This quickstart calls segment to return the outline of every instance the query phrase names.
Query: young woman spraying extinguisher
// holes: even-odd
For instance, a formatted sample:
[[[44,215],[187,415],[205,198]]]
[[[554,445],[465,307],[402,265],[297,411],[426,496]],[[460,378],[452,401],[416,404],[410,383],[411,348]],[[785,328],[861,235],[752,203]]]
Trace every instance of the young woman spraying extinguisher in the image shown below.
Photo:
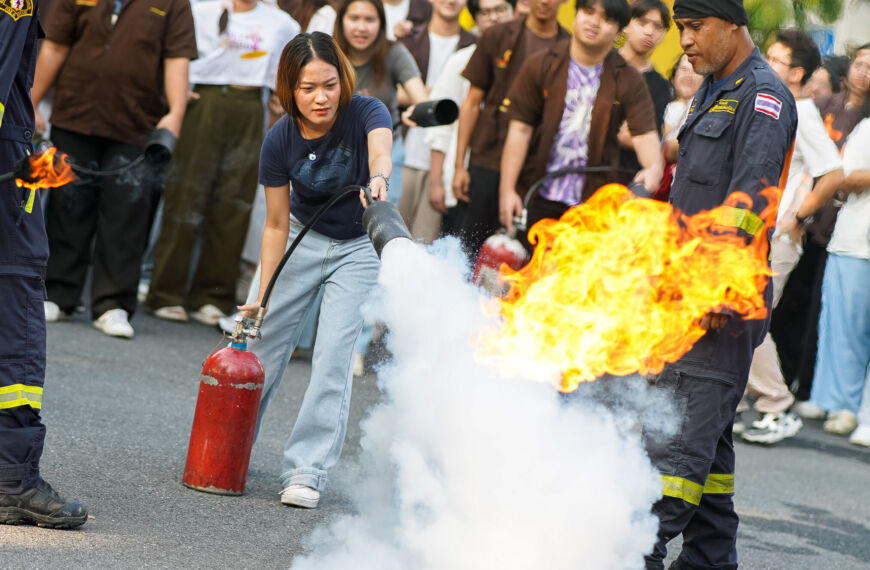
[[[283,451],[281,503],[306,508],[316,508],[330,469],[339,458],[346,431],[351,390],[353,347],[363,323],[359,305],[375,286],[380,262],[362,226],[363,205],[357,195],[350,195],[330,209],[302,240],[277,280],[262,328],[262,338],[251,343],[250,348],[260,359],[267,373],[258,422],[274,395],[300,335],[306,317],[323,289],[310,381],[299,414]],[[260,158],[260,181],[266,188],[267,217],[261,248],[261,262],[248,303],[239,308],[247,317],[255,316],[266,287],[286,249],[317,210],[345,186],[353,184],[368,186],[374,200],[386,199],[391,168],[392,126],[389,112],[379,100],[354,94],[354,68],[328,35],[318,32],[296,36],[283,50],[278,70],[277,94],[287,115],[278,121],[265,138]]]

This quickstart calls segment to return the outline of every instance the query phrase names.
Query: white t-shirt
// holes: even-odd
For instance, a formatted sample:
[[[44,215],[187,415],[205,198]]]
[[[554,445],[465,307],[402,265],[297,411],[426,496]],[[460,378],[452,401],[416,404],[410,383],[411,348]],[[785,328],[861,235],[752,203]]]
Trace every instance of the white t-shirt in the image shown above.
[[[335,22],[337,15],[335,9],[327,3],[314,13],[307,27],[306,32],[311,33],[317,31],[325,33],[329,35],[333,35]]]
[[[828,246],[828,252],[838,255],[870,260],[870,187],[861,192],[850,194],[839,213],[834,231]],[[850,135],[844,148],[843,166],[846,176],[857,170],[870,170],[870,117],[857,125]]]
[[[842,161],[835,143],[829,137],[818,109],[810,98],[796,100],[798,120],[794,151],[785,188],[780,203],[777,220],[780,221],[788,216],[793,216],[805,197],[812,189],[814,179],[842,167]]]
[[[456,50],[460,37],[459,35],[444,37],[429,32],[430,47],[426,86],[432,88],[438,80],[449,58]],[[422,170],[430,170],[431,157],[429,145],[425,141],[425,129],[419,127],[409,128],[405,142],[405,165],[414,168]]]
[[[204,0],[192,3],[192,7],[199,58],[191,62],[189,75],[191,84],[224,85],[236,85],[275,88],[276,73],[283,48],[300,30],[299,24],[285,12],[271,5],[260,2],[251,11],[231,13],[225,34],[219,34],[218,24],[223,7],[219,0]]]
[[[399,4],[393,5],[383,2],[386,20],[386,36],[388,40],[395,41],[396,39],[394,32],[395,26],[400,22],[407,19],[410,6],[410,0],[402,0]]]
[[[429,97],[433,100],[451,99],[459,106],[464,100],[470,88],[470,82],[461,75],[477,45],[470,45],[450,55],[439,78],[433,87]],[[457,201],[452,191],[452,184],[455,168],[455,160],[457,148],[458,121],[448,125],[426,128],[424,140],[429,146],[431,150],[436,150],[445,154],[442,172],[442,177],[445,190],[445,202],[448,207],[456,206]],[[469,152],[466,152],[465,163],[467,167]]]
[[[673,130],[677,129],[681,126],[687,115],[688,107],[687,103],[677,100],[675,100],[667,104],[664,115],[664,124]]]

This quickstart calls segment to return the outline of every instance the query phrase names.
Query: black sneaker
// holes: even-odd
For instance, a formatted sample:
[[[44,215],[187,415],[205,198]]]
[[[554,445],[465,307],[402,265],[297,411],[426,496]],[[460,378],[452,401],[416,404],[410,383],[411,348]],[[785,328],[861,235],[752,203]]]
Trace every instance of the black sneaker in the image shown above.
[[[70,529],[78,527],[85,523],[87,519],[87,509],[78,502],[64,499],[46,481],[41,481],[37,486],[18,495],[0,494],[0,524],[35,524],[41,527],[59,529]]]

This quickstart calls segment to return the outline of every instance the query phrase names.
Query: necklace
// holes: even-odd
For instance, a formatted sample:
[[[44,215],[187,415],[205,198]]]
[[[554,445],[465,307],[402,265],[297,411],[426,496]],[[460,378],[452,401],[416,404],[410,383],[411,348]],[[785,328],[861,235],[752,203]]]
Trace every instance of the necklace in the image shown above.
[[[309,142],[309,139],[305,138],[301,127],[299,131],[300,136],[305,143],[309,151],[308,159],[312,162],[317,159],[317,155],[315,151]],[[324,137],[316,137],[319,138],[323,138],[329,135],[328,131]],[[319,146],[322,146],[322,140],[321,143]]]

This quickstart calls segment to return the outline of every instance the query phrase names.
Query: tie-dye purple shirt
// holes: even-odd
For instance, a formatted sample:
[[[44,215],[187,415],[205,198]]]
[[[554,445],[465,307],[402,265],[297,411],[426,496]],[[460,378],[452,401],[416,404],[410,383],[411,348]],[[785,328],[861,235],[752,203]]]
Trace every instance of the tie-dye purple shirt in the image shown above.
[[[551,149],[546,172],[585,166],[587,162],[589,133],[591,121],[591,113],[598,91],[603,64],[590,67],[583,66],[572,59],[570,61],[564,110],[558,131]],[[541,195],[545,199],[562,202],[573,206],[580,202],[585,177],[581,175],[566,175],[549,181],[542,186]]]

